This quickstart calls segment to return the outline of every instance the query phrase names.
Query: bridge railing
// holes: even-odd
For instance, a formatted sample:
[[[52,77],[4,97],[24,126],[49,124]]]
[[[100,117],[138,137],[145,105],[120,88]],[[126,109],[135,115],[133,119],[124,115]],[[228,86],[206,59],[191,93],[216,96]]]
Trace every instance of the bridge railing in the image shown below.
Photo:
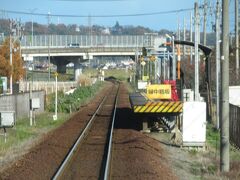
[[[76,35],[37,35],[33,36],[33,37],[29,35],[30,36],[24,36],[21,41],[21,46],[24,48],[38,48],[40,47],[45,48],[49,46],[51,47],[58,48],[69,47],[73,46],[86,47],[144,47],[152,47],[154,44],[154,37],[156,36],[150,35],[134,35],[130,36],[126,35]]]

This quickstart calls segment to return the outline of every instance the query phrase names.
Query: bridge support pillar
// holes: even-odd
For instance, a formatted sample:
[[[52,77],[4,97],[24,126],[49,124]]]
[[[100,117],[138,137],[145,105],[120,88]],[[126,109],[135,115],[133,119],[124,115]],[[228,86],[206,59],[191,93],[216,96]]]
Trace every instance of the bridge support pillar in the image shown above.
[[[64,57],[56,57],[52,59],[51,58],[51,63],[55,64],[57,67],[57,72],[63,74],[67,73],[66,72],[66,65],[70,62]]]
[[[82,69],[80,64],[77,60],[75,63],[74,61],[74,71],[75,77],[75,81],[77,81],[79,77],[82,73]]]
[[[66,65],[64,64],[57,64],[57,72],[63,74],[67,73],[66,72]]]

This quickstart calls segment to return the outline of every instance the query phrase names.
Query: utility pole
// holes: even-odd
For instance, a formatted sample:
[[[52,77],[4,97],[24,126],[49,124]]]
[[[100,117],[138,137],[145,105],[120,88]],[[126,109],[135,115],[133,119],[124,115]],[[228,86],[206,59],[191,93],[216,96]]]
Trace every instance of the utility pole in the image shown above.
[[[205,0],[204,3],[204,17],[203,32],[203,45],[206,46],[206,24],[207,10],[207,0]]]
[[[58,84],[56,83],[58,83],[57,76],[58,78],[58,74],[56,71],[55,76],[55,117],[52,119],[57,120],[58,118],[57,114],[58,110],[57,112],[58,100],[57,102],[58,96],[57,98],[58,93],[57,92],[58,88]]]
[[[30,9],[30,12],[32,17],[30,18],[32,18],[31,21],[32,21],[31,24],[31,29],[32,33],[31,38],[31,46],[33,46],[33,14],[35,10],[36,12],[37,8],[33,8],[35,9]]]
[[[220,22],[219,24],[220,16],[220,9],[219,0],[217,0],[216,9],[216,121],[217,125],[216,123],[216,128],[219,129],[219,111],[220,113],[219,108],[219,88],[220,66]]]
[[[185,22],[185,18],[184,16],[183,25],[183,38],[184,42],[186,39],[186,27]],[[185,51],[185,45],[183,45],[183,57],[185,58],[186,53],[185,55],[186,52]]]
[[[192,35],[193,30],[192,32],[193,29],[192,26],[192,12],[190,12],[190,42],[194,41],[193,40]],[[191,45],[190,50],[190,61],[192,65],[193,55],[192,56],[193,53],[193,49]]]
[[[236,62],[236,74],[237,78],[236,79],[240,78],[239,77],[239,30],[238,25],[239,27],[238,15],[239,17],[238,10],[238,2],[239,4],[238,0],[235,0],[235,46],[236,50],[235,54]]]
[[[198,52],[199,36],[199,17],[198,4],[196,1],[194,5],[195,17],[195,42],[194,46],[195,50],[195,80],[194,93],[195,101],[199,101],[199,56]]]
[[[165,59],[166,54],[166,50],[164,50],[163,65],[164,63],[163,68],[163,75],[164,73],[163,78],[165,81],[166,79],[166,57]]]
[[[92,18],[90,14],[89,13],[88,19],[88,23],[89,33],[88,31],[89,35],[90,41],[89,40],[90,46],[91,48],[92,44]],[[89,61],[90,61],[90,60],[89,59]]]
[[[33,47],[33,16],[32,19],[32,33],[31,44]]]
[[[178,18],[178,40],[182,39],[181,38],[180,23],[180,20]]]
[[[172,79],[175,80],[176,80],[176,61],[175,50],[174,37],[173,35],[171,39],[172,41],[172,55],[173,53],[172,61],[173,59],[172,68],[172,77],[173,75]]]
[[[221,72],[222,76],[221,77],[222,81],[221,86],[221,114],[220,118],[221,124],[221,135],[220,156],[220,170],[223,172],[229,172],[229,0],[222,0],[222,43],[221,52],[222,50],[221,59]]]
[[[50,61],[50,33],[49,29],[50,21],[50,12],[48,12],[48,80],[50,81],[51,76]]]
[[[180,79],[180,67],[181,63],[180,65],[181,58],[181,54],[180,45],[178,45],[177,48],[177,72],[178,70],[177,75],[177,79]],[[178,20],[178,37],[179,41],[181,38],[180,31],[181,33],[180,28],[180,24]]]
[[[17,31],[17,22],[13,21],[15,20],[10,20],[10,33],[9,37],[10,41],[9,44],[10,48],[9,46],[10,50],[10,58],[9,56],[10,60],[11,71],[10,76],[10,94],[14,93],[13,92],[13,76],[12,78],[13,74],[13,54],[12,56],[13,52],[13,41],[15,40],[12,40],[12,36],[15,36]]]
[[[32,93],[33,87],[33,65],[32,63],[31,72],[32,70],[31,77],[31,82],[29,82],[29,92],[30,90],[29,96],[30,102],[29,100],[30,106],[30,110],[29,114],[30,122],[30,126],[34,125],[33,124],[33,110],[32,103],[33,105],[32,101],[33,97]]]
[[[12,75],[13,71],[11,70],[13,70],[12,65],[12,40],[13,26],[12,28],[13,24],[13,22],[14,21],[10,20],[10,43],[9,41],[10,45],[10,64],[11,68],[10,79],[10,93],[11,95],[13,91],[12,88],[13,88],[12,81]]]

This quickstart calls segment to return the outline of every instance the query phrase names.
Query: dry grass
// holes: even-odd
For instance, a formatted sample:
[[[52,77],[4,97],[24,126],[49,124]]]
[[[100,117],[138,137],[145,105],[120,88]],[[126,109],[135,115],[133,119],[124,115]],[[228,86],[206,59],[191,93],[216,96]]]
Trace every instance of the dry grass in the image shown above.
[[[92,85],[93,81],[93,79],[92,79],[88,76],[84,74],[81,74],[78,79],[77,81],[80,86],[87,86]]]

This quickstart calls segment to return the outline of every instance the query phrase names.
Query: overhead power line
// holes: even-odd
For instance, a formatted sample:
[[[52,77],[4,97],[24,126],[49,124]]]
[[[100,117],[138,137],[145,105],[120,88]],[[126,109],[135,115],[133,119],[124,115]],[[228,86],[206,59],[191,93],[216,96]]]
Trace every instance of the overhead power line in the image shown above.
[[[105,18],[116,17],[126,17],[143,16],[149,16],[165,14],[170,14],[184,12],[188,11],[192,11],[194,9],[192,8],[186,8],[184,9],[173,10],[165,11],[153,12],[149,13],[145,13],[127,14],[121,14],[99,15],[92,15],[90,16],[96,18],[101,17]],[[48,16],[48,14],[46,13],[34,13],[21,11],[5,10],[1,9],[0,11],[5,12],[3,13],[16,14],[26,15],[43,16]],[[50,16],[54,17],[58,17],[75,18],[83,17],[87,17],[90,15],[75,15],[57,14],[51,14]]]
[[[102,2],[107,1],[107,2],[112,1],[128,1],[126,0],[54,0],[57,1],[67,1],[71,2],[69,1],[76,2],[85,2],[83,1],[90,2],[91,1],[95,2],[104,1]]]

